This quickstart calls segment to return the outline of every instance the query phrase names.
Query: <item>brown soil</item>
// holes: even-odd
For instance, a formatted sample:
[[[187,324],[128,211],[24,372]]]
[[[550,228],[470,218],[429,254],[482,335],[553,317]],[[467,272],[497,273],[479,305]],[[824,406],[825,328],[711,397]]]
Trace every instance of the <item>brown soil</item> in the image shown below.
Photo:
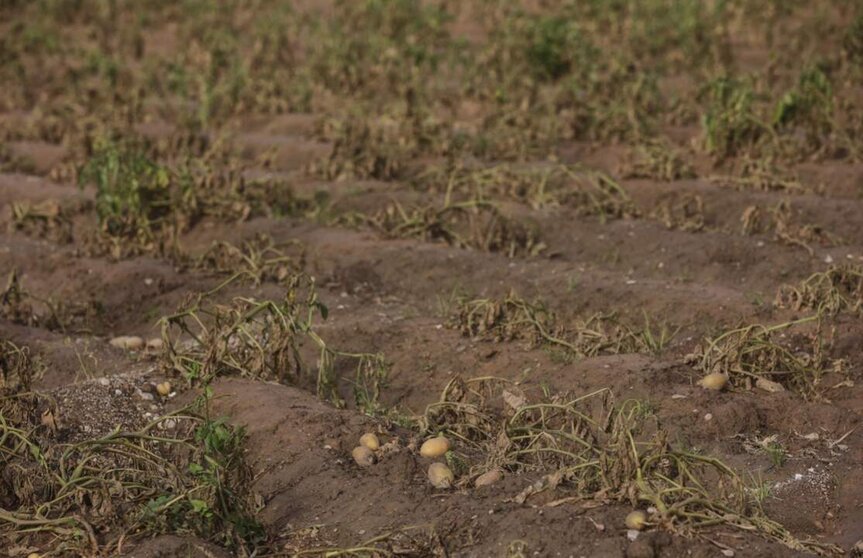
[[[794,534],[851,549],[863,536],[863,323],[857,316],[837,315],[831,356],[849,361],[843,378],[828,376],[819,397],[733,388],[719,393],[696,385],[702,373],[685,362],[702,338],[741,324],[783,322],[805,315],[771,304],[780,285],[795,284],[833,262],[863,263],[863,165],[829,160],[799,165],[802,181],[826,185],[823,192],[789,197],[801,223],[818,223],[842,240],[834,245],[811,244],[811,250],[775,240],[771,233],[741,235],[740,216],[748,206],[772,207],[789,196],[780,192],[742,192],[703,177],[665,182],[639,178],[620,179],[643,216],[604,222],[566,207],[512,208],[511,213],[534,225],[547,248],[540,256],[516,258],[416,239],[387,239],[373,232],[299,217],[257,217],[239,222],[204,221],[182,235],[181,244],[191,255],[202,254],[216,239],[237,244],[264,232],[278,242],[299,241],[305,248],[305,270],[315,277],[329,315],[316,332],[342,351],[384,353],[391,372],[380,403],[405,415],[421,414],[451,379],[493,376],[515,381],[523,388],[582,394],[609,387],[617,400],[638,399],[650,402],[673,440],[724,460],[743,476],[772,484],[765,511]],[[650,557],[697,556],[779,557],[803,555],[753,533],[718,526],[692,535],[651,528],[630,541],[623,520],[632,507],[611,501],[597,506],[549,505],[550,498],[518,504],[512,499],[542,475],[508,473],[492,487],[436,490],[426,480],[427,461],[418,455],[419,433],[388,420],[367,416],[353,406],[353,369],[339,370],[338,390],[349,405],[341,410],[317,398],[310,380],[292,386],[230,377],[214,381],[215,411],[248,431],[247,452],[261,506],[260,519],[283,554],[314,547],[350,548],[392,531],[430,538],[449,556]],[[194,395],[183,386],[175,401],[152,396],[153,385],[165,379],[154,354],[129,352],[108,345],[114,335],[159,336],[158,317],[172,313],[189,295],[216,287],[224,277],[147,254],[120,260],[87,251],[85,231],[93,229],[94,192],[45,176],[64,156],[64,146],[23,140],[9,145],[34,163],[27,173],[0,173],[0,277],[16,269],[22,285],[40,300],[62,301],[72,314],[61,326],[51,323],[49,305],[36,303],[37,321],[26,325],[0,318],[0,338],[32,349],[47,365],[33,387],[56,398],[59,421],[79,436],[105,434],[118,425],[130,430]],[[614,312],[626,323],[642,323],[645,312],[680,329],[662,353],[605,355],[570,360],[522,342],[467,338],[448,322],[455,293],[484,298],[504,297],[510,291],[545,301],[563,321],[600,312]],[[331,147],[313,136],[313,115],[247,117],[235,139],[249,160],[269,148],[275,151],[272,165],[253,173],[288,176],[296,193],[328,192],[334,212],[371,211],[395,199],[405,205],[436,198],[399,182],[353,181],[328,182],[307,177],[305,165]],[[112,554],[141,557],[228,556],[218,547],[181,534],[126,542]],[[704,228],[696,232],[667,227],[650,214],[662,201],[684,193],[698,194],[705,202]],[[69,217],[68,234],[55,230],[19,230],[12,225],[12,204],[56,202]],[[621,147],[562,146],[562,161],[616,172],[623,162]],[[350,457],[359,437],[370,430],[392,446],[371,468],[359,468]],[[280,285],[265,281],[261,286],[232,285],[217,296],[225,303],[235,296],[279,298]],[[752,448],[753,441],[775,435],[788,454],[781,465]],[[171,128],[152,124],[146,134],[168,136]],[[471,21],[457,21],[459,33],[474,34]],[[523,545],[525,554],[506,554]]]
[[[409,240],[382,240],[371,234],[295,221],[262,219],[193,231],[188,247],[206,247],[212,239],[240,240],[264,231],[277,240],[299,239],[307,246],[310,265],[332,313],[320,331],[331,343],[347,349],[383,351],[393,368],[383,403],[416,412],[435,400],[442,386],[453,377],[495,376],[582,394],[606,386],[621,398],[643,398],[655,404],[663,421],[678,436],[753,475],[778,484],[768,510],[798,536],[810,536],[849,547],[863,536],[863,493],[858,464],[863,460],[860,373],[862,327],[857,320],[842,321],[841,352],[851,360],[855,386],[827,393],[830,401],[804,402],[795,394],[736,391],[714,394],[694,385],[699,373],[680,363],[692,340],[720,325],[776,318],[777,311],[756,303],[757,296],[768,301],[780,284],[805,278],[830,254],[837,261],[863,258],[863,218],[844,201],[814,200],[809,209],[826,223],[841,225],[852,244],[819,250],[813,258],[798,248],[721,231],[722,215],[709,216],[717,229],[701,233],[670,231],[655,222],[642,220],[601,223],[574,219],[563,210],[537,216],[554,257],[520,260]],[[692,540],[656,532],[628,542],[622,520],[629,509],[615,504],[585,511],[575,508],[520,505],[508,501],[536,478],[512,476],[488,489],[436,493],[425,481],[423,461],[406,448],[412,438],[351,410],[336,410],[302,389],[238,380],[217,382],[218,410],[249,429],[249,455],[257,477],[255,489],[266,502],[261,515],[269,530],[281,534],[286,549],[313,527],[316,542],[349,547],[393,529],[417,526],[433,527],[453,556],[499,556],[512,541],[523,540],[534,556],[719,555],[719,549],[704,538]],[[37,387],[90,393],[83,372],[99,377],[128,372],[136,357],[107,346],[106,335],[158,336],[153,318],[170,312],[187,293],[208,289],[220,279],[147,257],[115,262],[77,255],[76,247],[39,239],[20,232],[5,232],[0,239],[0,268],[19,270],[21,280],[34,294],[75,302],[99,301],[100,310],[87,324],[66,333],[0,322],[0,336],[43,354],[49,365]],[[563,314],[613,310],[637,319],[643,309],[683,328],[662,358],[642,355],[600,356],[565,364],[515,343],[475,342],[444,326],[437,303],[458,288],[482,296],[501,295],[514,288],[528,297],[539,294]],[[19,175],[2,176],[4,203],[21,200],[71,202],[81,197],[77,189]],[[350,450],[365,430],[378,430],[386,440],[398,439],[402,448],[366,471],[350,460]],[[748,534],[717,530],[708,537],[734,549],[737,556],[789,556],[790,550]],[[742,437],[777,435],[792,457],[780,467],[743,449]],[[192,544],[168,537],[143,544],[134,556],[209,555]],[[634,180],[625,184],[643,204],[661,191],[691,184],[657,185]],[[711,206],[725,209],[741,203],[739,194],[701,182],[695,185],[719,200]],[[96,419],[84,404],[59,411],[66,421],[86,424]],[[348,203],[360,203],[378,187],[368,184]],[[269,286],[240,290],[260,297]],[[348,399],[351,385],[346,377],[341,388]],[[847,434],[838,448],[830,445]]]

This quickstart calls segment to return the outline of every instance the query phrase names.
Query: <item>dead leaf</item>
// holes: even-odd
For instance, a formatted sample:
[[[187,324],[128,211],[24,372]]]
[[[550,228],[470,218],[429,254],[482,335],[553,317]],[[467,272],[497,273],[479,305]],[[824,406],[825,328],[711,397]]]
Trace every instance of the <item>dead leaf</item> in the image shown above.
[[[57,432],[57,422],[56,417],[54,413],[51,409],[46,409],[41,416],[41,424],[48,427],[52,432]]]
[[[527,400],[524,394],[520,390],[514,389],[506,389],[502,391],[502,397],[504,401],[513,411],[517,411],[526,404]]]
[[[519,504],[523,504],[530,496],[546,490],[552,490],[558,486],[563,479],[564,474],[564,470],[559,470],[555,472],[544,476],[526,488],[511,500]]]

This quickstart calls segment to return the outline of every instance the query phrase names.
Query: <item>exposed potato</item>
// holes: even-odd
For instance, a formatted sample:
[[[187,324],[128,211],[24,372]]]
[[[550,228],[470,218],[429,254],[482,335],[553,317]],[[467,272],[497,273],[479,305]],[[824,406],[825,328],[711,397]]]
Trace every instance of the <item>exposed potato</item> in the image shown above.
[[[143,339],[138,336],[119,336],[111,339],[109,343],[114,347],[134,351],[142,349],[145,344]]]
[[[474,484],[477,488],[490,485],[495,483],[502,479],[502,472],[498,469],[494,469],[479,476],[475,479]]]
[[[163,349],[163,340],[160,338],[153,338],[148,340],[146,344],[146,348],[150,350],[157,351]]]
[[[438,436],[427,440],[421,445],[420,452],[421,456],[431,458],[439,457],[445,454],[450,448],[450,442],[445,436]]]
[[[454,475],[447,465],[437,462],[430,465],[428,471],[428,477],[432,485],[436,488],[443,489],[450,488],[454,481]]]
[[[720,391],[725,388],[729,378],[724,374],[718,372],[709,374],[703,377],[699,383],[705,389],[716,391]]]
[[[364,446],[357,446],[352,451],[352,457],[359,466],[366,467],[373,465],[375,461],[374,453],[368,448]]]
[[[640,510],[636,510],[631,512],[626,516],[625,520],[625,524],[627,528],[635,530],[641,530],[645,527],[647,519],[646,513]]]
[[[160,396],[165,397],[171,393],[172,387],[169,381],[158,383],[156,387],[157,392]]]
[[[361,436],[359,441],[360,445],[369,449],[370,450],[375,451],[380,448],[380,442],[377,436],[373,433],[366,433]]]
[[[785,389],[783,385],[777,382],[772,381],[764,378],[758,378],[755,383],[755,386],[758,388],[771,393],[775,393],[785,391]]]

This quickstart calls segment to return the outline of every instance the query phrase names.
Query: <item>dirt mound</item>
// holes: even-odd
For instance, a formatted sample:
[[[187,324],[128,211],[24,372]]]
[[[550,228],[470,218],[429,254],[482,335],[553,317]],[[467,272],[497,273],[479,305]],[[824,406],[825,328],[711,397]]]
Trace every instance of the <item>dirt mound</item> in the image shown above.
[[[597,2],[302,1],[288,4],[254,0],[127,3],[0,0],[0,351],[0,549],[11,556],[495,556],[829,556],[850,553],[863,537],[863,200],[863,7],[859,2],[683,2],[672,0]],[[434,437],[439,454],[424,458],[421,444]]]
[[[572,508],[555,505],[519,504],[514,501],[523,490],[539,479],[539,475],[508,475],[499,483],[481,489],[468,485],[459,490],[442,492],[431,487],[425,474],[430,460],[419,456],[417,435],[397,427],[387,426],[353,412],[336,409],[295,388],[237,380],[220,380],[214,384],[215,408],[246,428],[250,461],[259,475],[254,485],[264,502],[261,516],[270,528],[282,533],[284,549],[291,551],[311,542],[326,547],[347,549],[362,547],[367,540],[383,540],[408,527],[421,554],[472,556],[496,555],[510,548],[522,547],[546,556],[620,556],[652,551],[654,556],[673,556],[687,549],[698,555],[714,555],[716,546],[650,532],[630,542],[623,521],[628,509],[624,506]],[[364,432],[376,432],[385,449],[372,467],[359,467],[350,456]],[[787,548],[749,540],[739,556],[789,556]]]

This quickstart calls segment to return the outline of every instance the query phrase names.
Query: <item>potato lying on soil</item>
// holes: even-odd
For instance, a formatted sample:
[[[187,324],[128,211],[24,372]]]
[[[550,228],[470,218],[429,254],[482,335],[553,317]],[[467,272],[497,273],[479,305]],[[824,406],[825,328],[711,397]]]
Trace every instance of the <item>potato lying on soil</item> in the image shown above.
[[[477,488],[490,485],[495,483],[502,479],[502,472],[498,469],[494,469],[480,475],[474,480],[474,484]]]
[[[625,520],[625,524],[627,528],[635,530],[643,530],[646,524],[647,518],[646,513],[640,510],[636,510],[631,512],[626,516]]]
[[[144,340],[138,336],[119,336],[112,338],[109,342],[111,346],[122,349],[134,351],[142,349],[145,344]]]
[[[369,449],[370,450],[375,451],[380,448],[380,442],[377,436],[373,433],[366,433],[361,436],[359,441],[360,445]]]
[[[146,349],[153,351],[160,351],[163,347],[163,340],[159,338],[154,338],[146,341]]]
[[[352,456],[358,466],[365,467],[373,465],[375,461],[374,453],[368,448],[363,446],[357,446],[352,451]]]
[[[428,477],[431,483],[435,488],[442,489],[450,488],[454,481],[454,475],[447,465],[438,462],[430,464],[428,471]]]
[[[450,448],[450,442],[445,436],[438,436],[427,440],[421,445],[420,452],[421,456],[431,458],[439,457],[445,454]]]
[[[159,395],[163,397],[167,397],[171,393],[172,387],[170,382],[166,381],[160,383],[156,385],[156,390]]]
[[[728,378],[725,374],[716,372],[718,373],[712,373],[705,376],[699,382],[704,389],[715,391],[720,391],[724,389],[728,382]]]

